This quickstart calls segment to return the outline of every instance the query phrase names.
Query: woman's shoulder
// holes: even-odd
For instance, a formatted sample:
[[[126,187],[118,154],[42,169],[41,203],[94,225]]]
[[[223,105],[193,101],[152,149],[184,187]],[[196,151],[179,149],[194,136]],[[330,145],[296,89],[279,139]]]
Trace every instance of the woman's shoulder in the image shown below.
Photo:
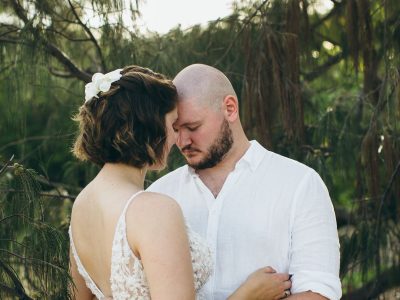
[[[135,235],[147,234],[153,231],[163,231],[173,228],[177,229],[181,227],[184,227],[183,214],[179,205],[174,199],[163,194],[152,192],[143,192],[134,199],[127,209],[125,217],[128,231]]]
[[[180,215],[182,214],[181,209],[178,203],[172,198],[164,194],[159,193],[155,192],[149,192],[145,191],[140,194],[134,199],[132,204],[128,208],[127,215],[131,216],[142,217],[150,217],[151,219],[164,216],[173,216],[178,214]]]
[[[128,207],[125,217],[127,229],[127,237],[132,251],[140,257],[140,253],[139,248],[146,249],[149,247],[158,247],[162,248],[167,246],[166,243],[177,242],[185,235],[185,225],[182,212],[178,203],[173,198],[159,193],[149,192],[143,192],[136,197]]]

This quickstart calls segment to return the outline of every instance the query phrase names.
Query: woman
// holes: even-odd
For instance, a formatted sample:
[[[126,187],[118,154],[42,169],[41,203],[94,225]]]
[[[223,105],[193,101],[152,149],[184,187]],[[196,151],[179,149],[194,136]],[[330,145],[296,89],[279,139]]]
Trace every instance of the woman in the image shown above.
[[[175,136],[172,126],[177,118],[177,92],[171,81],[161,75],[137,66],[129,66],[104,75],[98,73],[93,76],[92,82],[86,85],[85,94],[86,101],[75,118],[79,123],[80,130],[73,149],[75,156],[82,160],[88,160],[101,166],[100,172],[82,191],[76,199],[72,210],[70,230],[71,252],[70,257],[75,299],[92,299],[93,295],[100,299],[112,298],[117,299],[194,299],[200,288],[206,281],[211,271],[211,262],[210,253],[204,241],[190,229],[186,230],[181,210],[173,199],[157,193],[142,192],[147,169],[160,169],[165,166],[168,153],[175,141]]]

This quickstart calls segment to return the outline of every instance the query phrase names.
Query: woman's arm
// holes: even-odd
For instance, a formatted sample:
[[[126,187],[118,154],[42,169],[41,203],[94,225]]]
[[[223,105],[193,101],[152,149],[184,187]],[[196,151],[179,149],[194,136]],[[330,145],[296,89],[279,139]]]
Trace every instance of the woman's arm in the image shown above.
[[[310,291],[308,292],[304,292],[292,295],[286,299],[295,300],[327,300],[329,299],[317,293],[314,293]]]
[[[195,299],[194,281],[192,264],[188,238],[183,218],[182,212],[178,204],[172,199],[166,196],[156,193],[150,193],[146,192],[139,196],[128,209],[127,214],[127,230],[128,240],[133,251],[139,255],[142,261],[149,286],[152,300],[177,300],[175,299],[190,300]]]
[[[72,253],[72,251],[70,248],[70,272],[73,282],[74,283],[70,285],[70,290],[73,295],[73,299],[80,300],[91,300],[93,296],[91,292],[87,287],[84,280],[80,274],[79,273],[77,267],[76,262]]]

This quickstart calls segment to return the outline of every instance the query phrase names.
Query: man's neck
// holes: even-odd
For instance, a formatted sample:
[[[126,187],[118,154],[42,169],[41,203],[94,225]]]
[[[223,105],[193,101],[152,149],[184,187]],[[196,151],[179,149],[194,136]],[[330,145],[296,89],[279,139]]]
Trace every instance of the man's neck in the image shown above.
[[[236,164],[243,156],[246,152],[250,146],[250,142],[246,139],[234,144],[230,150],[223,159],[223,160],[214,167],[200,170],[196,170],[196,172],[205,185],[207,186],[214,196],[216,198],[221,190],[230,172],[234,169]]]

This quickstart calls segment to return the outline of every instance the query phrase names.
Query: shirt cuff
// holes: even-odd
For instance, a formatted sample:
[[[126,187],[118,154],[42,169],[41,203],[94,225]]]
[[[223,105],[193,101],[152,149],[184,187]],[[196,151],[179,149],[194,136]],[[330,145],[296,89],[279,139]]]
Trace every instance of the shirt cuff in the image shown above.
[[[339,300],[342,295],[341,284],[340,279],[336,276],[330,273],[321,272],[313,271],[301,271],[294,273],[291,279],[292,283],[291,293],[294,294],[309,291],[321,294],[323,296],[331,300]]]

